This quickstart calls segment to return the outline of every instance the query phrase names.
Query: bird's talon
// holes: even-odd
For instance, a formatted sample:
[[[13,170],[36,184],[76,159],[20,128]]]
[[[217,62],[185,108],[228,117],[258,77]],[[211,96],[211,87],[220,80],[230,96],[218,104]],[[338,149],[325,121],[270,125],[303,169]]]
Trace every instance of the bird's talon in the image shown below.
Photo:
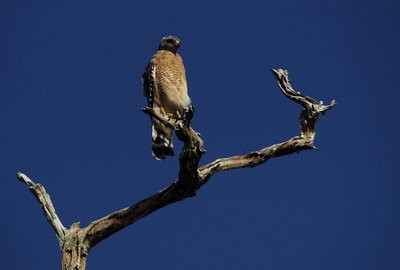
[[[167,114],[162,106],[161,108],[160,106],[160,111],[163,116],[166,116]]]
[[[184,107],[182,111],[183,111],[183,115],[182,119],[187,126],[190,126],[194,113],[194,109],[193,105],[189,105],[188,107]]]

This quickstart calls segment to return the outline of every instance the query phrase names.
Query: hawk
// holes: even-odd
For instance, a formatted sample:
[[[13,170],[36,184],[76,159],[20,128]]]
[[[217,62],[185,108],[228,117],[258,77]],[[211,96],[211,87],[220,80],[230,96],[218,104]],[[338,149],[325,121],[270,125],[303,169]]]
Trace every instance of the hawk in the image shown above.
[[[157,51],[146,68],[142,76],[144,90],[144,94],[147,98],[149,107],[153,108],[153,110],[163,115],[173,119],[183,119],[185,115],[190,109],[192,113],[191,101],[188,95],[186,76],[184,65],[181,56],[176,52],[180,46],[180,40],[174,36],[167,36],[162,38]],[[159,121],[152,118],[152,153],[155,158],[159,160],[164,159],[168,156],[174,156],[173,141],[173,130],[167,127]]]

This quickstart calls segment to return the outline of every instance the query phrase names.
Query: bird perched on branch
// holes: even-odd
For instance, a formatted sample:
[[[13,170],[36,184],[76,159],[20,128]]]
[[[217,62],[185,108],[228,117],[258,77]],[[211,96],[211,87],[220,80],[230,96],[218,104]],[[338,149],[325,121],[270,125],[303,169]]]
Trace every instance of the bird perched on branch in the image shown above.
[[[153,108],[153,110],[169,118],[180,120],[186,120],[189,111],[193,114],[193,108],[188,94],[186,76],[184,65],[181,56],[176,52],[180,46],[180,40],[174,36],[167,36],[162,38],[157,51],[146,68],[142,76],[144,90],[144,94],[147,98],[149,107]],[[152,154],[159,160],[164,159],[168,156],[174,156],[173,141],[173,130],[152,117]]]

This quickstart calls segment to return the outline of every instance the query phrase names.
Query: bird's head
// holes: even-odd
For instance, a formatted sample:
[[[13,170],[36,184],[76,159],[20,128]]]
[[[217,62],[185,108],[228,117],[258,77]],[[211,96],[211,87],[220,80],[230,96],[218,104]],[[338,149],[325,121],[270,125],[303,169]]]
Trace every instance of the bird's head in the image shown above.
[[[173,36],[165,36],[167,37],[163,37],[160,43],[158,50],[165,50],[169,51],[175,54],[180,46],[180,41],[177,37]]]

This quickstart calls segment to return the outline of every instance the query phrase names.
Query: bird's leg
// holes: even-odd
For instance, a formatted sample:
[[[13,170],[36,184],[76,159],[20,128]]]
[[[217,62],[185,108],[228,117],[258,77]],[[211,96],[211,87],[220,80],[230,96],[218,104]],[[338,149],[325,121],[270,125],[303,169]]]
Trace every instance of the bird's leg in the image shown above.
[[[163,107],[160,107],[160,111],[163,116],[167,115],[166,114],[166,113]]]
[[[179,120],[183,121],[184,124],[189,127],[193,117],[194,113],[194,109],[193,105],[189,105],[188,107],[184,107],[181,111],[177,110],[176,110],[175,114],[164,111],[166,110],[162,107],[160,107],[160,112],[163,116],[168,117],[168,120],[173,119],[175,119],[175,122]]]

